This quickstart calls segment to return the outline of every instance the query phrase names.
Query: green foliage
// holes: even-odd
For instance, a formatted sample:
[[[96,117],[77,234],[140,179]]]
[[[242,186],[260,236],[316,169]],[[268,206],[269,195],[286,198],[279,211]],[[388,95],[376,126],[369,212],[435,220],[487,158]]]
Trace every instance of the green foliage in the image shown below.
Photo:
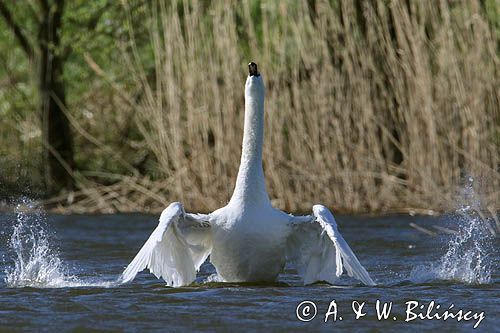
[[[131,26],[141,26],[137,20],[125,25],[127,14],[120,1],[108,0],[74,0],[66,1],[61,34],[61,48],[55,51],[64,58],[64,79],[69,114],[79,123],[83,124],[84,130],[101,142],[116,142],[114,126],[118,126],[109,116],[108,131],[102,131],[98,126],[88,127],[88,120],[94,117],[101,118],[99,114],[109,108],[109,98],[113,98],[113,91],[105,82],[109,80],[118,80],[124,84],[130,84],[130,76],[121,59],[122,51],[119,47],[119,41],[128,39]],[[41,137],[37,89],[37,76],[38,64],[30,60],[20,47],[12,31],[0,16],[0,49],[5,51],[0,54],[0,141],[9,143],[0,145],[0,166],[3,170],[0,178],[17,179],[15,165],[21,161],[26,167],[35,171],[31,178],[35,185],[41,182]],[[76,134],[76,159],[78,168],[85,170],[105,170],[111,172],[124,173],[124,169],[108,158],[77,131],[73,130]],[[7,8],[37,53],[38,15],[39,10],[37,1],[26,1],[8,2]],[[139,19],[148,6],[148,1],[130,1],[134,14],[134,18]],[[86,55],[106,71],[106,80],[102,80],[84,59]],[[139,28],[141,41],[140,45],[149,45],[148,38],[144,33],[145,29]],[[126,135],[134,139],[138,137],[136,129],[130,128]],[[99,110],[95,106],[105,106]],[[93,105],[88,104],[98,102]]]
[[[500,1],[498,0],[485,0],[481,3],[483,3],[483,7],[487,18],[491,26],[493,27],[497,40],[500,39]]]

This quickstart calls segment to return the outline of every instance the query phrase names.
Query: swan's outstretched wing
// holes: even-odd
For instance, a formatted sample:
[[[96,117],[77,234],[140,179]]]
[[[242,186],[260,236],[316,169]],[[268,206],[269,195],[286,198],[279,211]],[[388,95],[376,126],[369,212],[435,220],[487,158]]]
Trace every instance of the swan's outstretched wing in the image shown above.
[[[181,203],[172,203],[161,213],[159,224],[136,256],[122,274],[122,282],[132,281],[139,272],[147,268],[158,278],[163,278],[169,286],[179,286],[191,284],[196,279],[196,272],[211,252],[212,244],[212,237],[207,215],[185,213]]]
[[[357,279],[367,285],[376,285],[370,277],[338,230],[336,222],[330,211],[325,207],[321,205],[315,205],[313,208],[313,215],[293,217],[291,223],[294,230],[288,240],[286,249],[287,253],[287,260],[294,263],[305,284],[309,284],[318,281],[326,281],[330,283],[335,283],[342,273],[344,266],[348,275]]]

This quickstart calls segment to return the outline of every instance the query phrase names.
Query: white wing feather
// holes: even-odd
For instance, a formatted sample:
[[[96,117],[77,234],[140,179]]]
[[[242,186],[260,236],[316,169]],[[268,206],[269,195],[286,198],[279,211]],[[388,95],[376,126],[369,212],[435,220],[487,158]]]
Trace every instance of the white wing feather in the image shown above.
[[[136,256],[122,274],[122,282],[132,281],[139,272],[147,268],[158,278],[162,278],[170,286],[176,287],[192,283],[196,277],[196,272],[211,252],[211,236],[209,223],[202,221],[204,216],[184,213],[183,206],[179,203],[172,203],[161,213],[159,224]]]
[[[321,205],[317,205],[313,206],[313,216],[294,217],[292,224],[295,229],[287,243],[287,258],[294,263],[305,284],[309,284],[318,281],[325,281],[334,284],[342,274],[344,266],[348,275],[357,279],[367,285],[376,285],[369,275],[338,230],[336,222],[330,211],[325,207]]]

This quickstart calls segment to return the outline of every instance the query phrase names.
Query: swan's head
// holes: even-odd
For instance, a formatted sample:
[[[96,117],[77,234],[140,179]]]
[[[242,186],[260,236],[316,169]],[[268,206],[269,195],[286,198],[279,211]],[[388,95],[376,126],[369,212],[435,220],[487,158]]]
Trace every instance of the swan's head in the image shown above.
[[[249,70],[249,74],[246,82],[245,89],[245,97],[247,98],[251,97],[252,98],[264,98],[265,90],[264,83],[262,77],[259,72],[256,63],[250,62],[248,65]]]

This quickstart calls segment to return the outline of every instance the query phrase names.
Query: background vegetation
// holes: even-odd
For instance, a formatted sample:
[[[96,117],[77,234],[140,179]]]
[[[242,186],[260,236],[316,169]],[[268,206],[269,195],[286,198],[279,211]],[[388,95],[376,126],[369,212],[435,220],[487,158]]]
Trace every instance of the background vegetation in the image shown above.
[[[499,55],[500,17],[498,0],[431,1],[339,0],[280,1],[252,0],[238,2],[185,0],[173,1],[74,1],[23,0],[4,4],[31,45],[40,45],[40,3],[49,3],[51,16],[59,5],[63,5],[59,45],[49,45],[49,51],[65,60],[62,73],[66,100],[60,109],[71,129],[73,161],[65,171],[47,173],[47,153],[52,156],[40,115],[40,60],[29,58],[5,17],[0,16],[0,189],[6,195],[24,191],[41,196],[54,209],[82,212],[99,212],[160,210],[172,200],[183,201],[189,210],[210,211],[225,204],[232,192],[239,163],[244,111],[243,89],[248,61],[257,61],[267,86],[264,164],[268,189],[277,206],[290,211],[305,211],[319,201],[339,211],[366,212],[449,210],[455,203],[455,196],[465,177],[473,176],[484,207],[493,212],[500,209],[500,109]],[[70,183],[53,180],[66,171],[72,177]]]

